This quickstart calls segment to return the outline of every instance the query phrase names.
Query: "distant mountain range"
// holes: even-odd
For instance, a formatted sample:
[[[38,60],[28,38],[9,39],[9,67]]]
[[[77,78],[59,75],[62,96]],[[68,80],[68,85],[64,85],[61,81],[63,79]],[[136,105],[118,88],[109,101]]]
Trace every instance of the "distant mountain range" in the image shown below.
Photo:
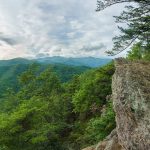
[[[39,73],[46,69],[50,67],[52,70],[52,71],[56,73],[56,74],[59,78],[61,82],[66,82],[73,78],[75,75],[79,75],[84,72],[92,68],[85,66],[74,66],[62,64],[53,64],[37,63],[37,61],[33,60],[29,60],[17,58],[18,59],[14,59],[5,61],[0,61],[0,100],[3,95],[8,89],[12,89],[15,91],[17,91],[18,90],[20,85],[18,82],[18,78],[23,72],[27,70],[32,66],[38,67],[38,73]],[[36,63],[36,65],[31,65],[34,63]]]
[[[72,58],[71,57],[69,58],[57,56],[53,56],[55,57],[48,57],[42,58],[30,59],[18,58],[7,60],[0,60],[0,66],[7,66],[21,64],[30,64],[36,62],[42,64],[59,64],[75,66],[84,66],[91,67],[93,68],[102,66],[110,62],[112,60],[108,58],[100,58],[88,57]]]
[[[54,57],[48,57],[44,58],[30,59],[18,58],[7,60],[0,60],[0,97],[5,93],[8,88],[12,88],[16,90],[18,89],[19,85],[17,81],[18,76],[20,76],[23,72],[27,70],[31,64],[36,63],[39,67],[41,71],[45,69],[49,66],[51,67],[53,71],[57,74],[62,82],[64,82],[68,81],[73,78],[74,75],[79,75],[89,69],[102,66],[106,64],[111,61],[111,59],[97,58],[90,57],[76,58],[55,57]]]

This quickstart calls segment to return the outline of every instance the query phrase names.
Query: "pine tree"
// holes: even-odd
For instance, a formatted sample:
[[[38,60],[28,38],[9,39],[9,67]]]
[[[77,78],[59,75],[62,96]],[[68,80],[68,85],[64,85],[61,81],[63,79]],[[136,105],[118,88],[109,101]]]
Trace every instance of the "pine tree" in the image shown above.
[[[99,0],[97,2],[97,10],[95,11],[99,11],[103,10],[108,7],[115,4],[120,3],[128,2],[128,4],[130,5],[126,6],[126,10],[122,12],[120,16],[115,16],[117,24],[118,23],[124,23],[128,26],[125,28],[121,27],[117,27],[120,29],[121,33],[122,34],[113,38],[114,45],[112,50],[106,52],[110,55],[115,55],[125,50],[131,45],[134,43],[138,42],[137,41],[142,43],[143,46],[147,47],[150,43],[150,0],[103,0],[99,1]],[[138,5],[131,6],[129,2],[133,2],[137,4]]]

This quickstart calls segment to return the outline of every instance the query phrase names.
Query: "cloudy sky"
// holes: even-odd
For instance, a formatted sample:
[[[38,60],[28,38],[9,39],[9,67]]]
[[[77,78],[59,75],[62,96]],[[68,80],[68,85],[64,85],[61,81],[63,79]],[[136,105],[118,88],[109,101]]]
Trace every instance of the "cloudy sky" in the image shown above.
[[[83,56],[106,57],[104,51],[110,49],[112,46],[112,37],[118,34],[117,26],[113,17],[114,15],[118,15],[123,9],[123,5],[118,5],[108,8],[101,12],[95,12],[96,6],[96,0],[0,0],[0,59],[7,59],[17,57],[31,57],[54,56],[79,57]]]

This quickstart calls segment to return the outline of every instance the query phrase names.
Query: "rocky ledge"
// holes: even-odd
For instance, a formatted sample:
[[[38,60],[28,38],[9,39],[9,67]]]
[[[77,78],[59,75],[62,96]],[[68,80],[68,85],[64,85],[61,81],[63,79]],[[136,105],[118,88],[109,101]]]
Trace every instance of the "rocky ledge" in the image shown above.
[[[115,60],[115,62],[116,70],[112,80],[112,93],[113,103],[114,109],[116,113],[116,123],[117,127],[116,128],[106,139],[95,146],[84,149],[85,150],[150,150],[150,62],[134,61],[129,61],[120,58]]]

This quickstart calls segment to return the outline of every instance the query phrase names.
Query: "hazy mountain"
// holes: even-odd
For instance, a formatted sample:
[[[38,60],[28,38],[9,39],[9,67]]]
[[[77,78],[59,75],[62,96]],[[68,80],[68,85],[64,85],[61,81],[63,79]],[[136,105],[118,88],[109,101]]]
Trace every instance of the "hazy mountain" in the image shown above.
[[[17,58],[8,60],[0,60],[0,66],[7,66],[21,64],[28,64],[36,62],[42,64],[61,64],[75,66],[80,66],[97,67],[102,66],[110,62],[112,60],[108,58],[101,58],[87,57],[73,58],[69,57],[71,58],[63,57],[55,56],[53,57],[47,57],[32,59]]]
[[[78,66],[84,66],[93,67],[97,67],[102,66],[110,62],[112,60],[108,58],[100,58],[88,57],[72,58],[70,56],[70,58],[55,56],[54,57],[50,57],[40,58],[36,59],[37,61],[41,63],[52,64],[57,64],[55,63],[64,64]]]
[[[7,66],[21,64],[29,64],[35,61],[33,60],[32,60],[21,58],[13,58],[15,59],[5,60],[0,60],[0,66]]]
[[[38,64],[41,70],[42,70],[49,66],[50,65],[54,72],[56,72],[62,82],[65,82],[72,78],[73,76],[78,74],[78,75],[91,68],[102,66],[106,64],[112,60],[110,59],[106,59],[89,57],[79,58],[74,58],[56,57],[47,57],[43,58],[31,59],[18,58],[7,60],[0,60],[0,95],[8,88],[13,88],[17,89],[18,88],[17,81],[18,76],[28,68],[31,64],[36,63]]]
[[[19,84],[17,81],[19,76],[31,66],[31,63],[32,65],[34,61],[23,61],[20,58],[19,62],[18,62],[14,60],[8,61],[9,62],[5,61],[0,65],[0,98],[3,94],[8,88],[12,88],[15,90],[17,90],[19,86]],[[79,75],[87,70],[91,69],[89,68],[91,67],[81,66],[72,66],[61,64],[41,64],[37,63],[38,69],[39,67],[39,72],[43,71],[44,70],[49,67],[51,67],[52,71],[55,72],[61,81],[61,82],[65,82],[73,78],[74,75]],[[3,67],[2,65],[3,63]],[[5,62],[7,63],[4,63]]]

